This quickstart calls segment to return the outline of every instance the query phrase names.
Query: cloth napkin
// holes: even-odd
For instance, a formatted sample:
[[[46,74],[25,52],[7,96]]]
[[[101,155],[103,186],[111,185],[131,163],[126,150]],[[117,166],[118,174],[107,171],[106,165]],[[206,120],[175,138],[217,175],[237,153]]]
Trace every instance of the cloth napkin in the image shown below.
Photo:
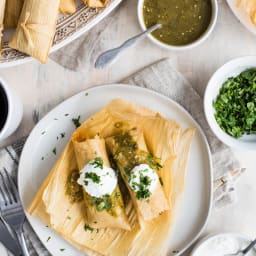
[[[207,137],[211,148],[214,172],[214,199],[216,208],[222,207],[235,201],[236,197],[235,184],[245,169],[241,168],[239,163],[234,156],[231,150],[216,138],[209,128],[203,113],[203,104],[202,99],[191,85],[174,67],[171,59],[164,59],[140,71],[121,82],[148,88],[163,94],[181,104],[194,118],[201,126]],[[21,151],[25,142],[26,138],[22,138],[21,140],[5,148],[0,151],[0,170],[4,167],[16,178],[18,164]],[[36,237],[29,224],[26,222],[24,227],[31,256],[37,255],[44,256],[48,256],[49,254],[44,248],[40,241]]]

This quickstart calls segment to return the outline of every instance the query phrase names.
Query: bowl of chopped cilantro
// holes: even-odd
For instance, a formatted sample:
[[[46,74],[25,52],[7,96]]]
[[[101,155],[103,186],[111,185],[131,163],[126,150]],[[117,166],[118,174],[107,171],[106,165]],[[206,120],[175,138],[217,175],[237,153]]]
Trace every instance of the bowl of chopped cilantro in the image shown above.
[[[206,118],[211,129],[220,140],[231,147],[243,149],[256,149],[256,56],[249,56],[232,60],[224,65],[215,72],[209,81],[205,92],[204,101],[204,109]]]

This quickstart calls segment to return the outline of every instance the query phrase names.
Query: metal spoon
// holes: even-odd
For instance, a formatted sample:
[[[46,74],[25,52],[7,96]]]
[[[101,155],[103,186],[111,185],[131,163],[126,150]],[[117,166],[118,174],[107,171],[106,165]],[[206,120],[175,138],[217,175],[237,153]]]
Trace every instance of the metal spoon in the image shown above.
[[[146,35],[162,27],[162,24],[156,24],[151,27],[143,32],[131,38],[126,41],[121,45],[119,47],[115,48],[112,49],[102,53],[97,59],[95,63],[95,68],[102,69],[106,67],[115,61],[120,54],[122,52],[144,38]]]
[[[244,249],[238,251],[238,252],[231,254],[226,254],[223,256],[231,256],[246,255],[256,244],[256,239],[254,240]]]

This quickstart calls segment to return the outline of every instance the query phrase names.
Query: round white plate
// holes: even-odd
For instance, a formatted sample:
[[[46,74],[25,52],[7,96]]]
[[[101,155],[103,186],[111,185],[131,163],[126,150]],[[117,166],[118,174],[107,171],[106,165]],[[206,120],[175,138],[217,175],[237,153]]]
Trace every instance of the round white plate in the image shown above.
[[[196,127],[196,134],[193,140],[188,164],[186,180],[185,192],[181,201],[180,208],[174,223],[173,234],[170,238],[170,255],[179,255],[189,246],[194,242],[204,227],[208,218],[211,206],[212,198],[212,177],[211,158],[209,148],[205,137],[202,131],[193,119],[180,105],[166,97],[150,90],[134,86],[124,85],[105,85],[84,91],[68,99],[59,105],[46,115],[37,125],[33,130],[28,138],[22,153],[19,166],[18,179],[19,190],[24,209],[28,208],[40,186],[57,159],[75,128],[71,120],[74,117],[81,116],[81,121],[85,120],[102,108],[110,101],[115,98],[121,98],[142,105],[160,113],[170,119],[174,119],[183,127]],[[84,255],[70,245],[57,234],[35,217],[26,215],[33,228],[43,243],[53,256],[79,256]],[[61,138],[60,133],[65,132],[65,137]],[[51,151],[56,148],[56,155]],[[179,250],[180,254],[174,252]]]
[[[237,0],[227,0],[227,2],[230,8],[234,14],[238,19],[247,29],[248,30],[254,34],[256,34],[256,25],[253,24],[250,18],[248,13],[245,12],[242,8],[238,8],[236,5]]]

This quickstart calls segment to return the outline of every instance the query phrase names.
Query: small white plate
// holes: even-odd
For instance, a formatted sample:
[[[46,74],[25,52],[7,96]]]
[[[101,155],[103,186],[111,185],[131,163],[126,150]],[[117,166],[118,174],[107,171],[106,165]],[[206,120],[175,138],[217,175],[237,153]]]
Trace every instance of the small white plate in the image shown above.
[[[227,0],[227,2],[230,8],[239,21],[245,26],[247,30],[248,30],[254,34],[256,34],[256,25],[253,24],[250,18],[248,13],[246,13],[243,9],[236,6],[236,4],[237,0]]]
[[[202,131],[198,125],[193,119],[180,105],[166,97],[150,90],[134,86],[122,85],[105,85],[107,86],[96,87],[80,93],[68,99],[55,108],[42,119],[33,130],[28,138],[22,153],[19,166],[18,179],[19,190],[24,209],[28,208],[40,186],[48,174],[69,139],[75,128],[71,120],[74,117],[81,116],[81,121],[85,120],[102,108],[110,101],[115,98],[121,98],[147,107],[159,112],[167,118],[176,120],[183,128],[190,127],[196,127],[196,134],[193,140],[187,171],[185,191],[181,202],[180,209],[174,222],[173,232],[170,241],[170,255],[179,255],[195,241],[204,227],[208,218],[212,201],[212,172],[210,151],[205,137]],[[29,222],[43,243],[53,256],[82,256],[83,254],[70,245],[56,233],[46,226],[38,219],[32,216],[27,215]],[[60,133],[66,133],[65,138],[60,138]],[[56,146],[57,155],[51,153]],[[63,247],[66,251],[60,251]],[[179,254],[173,253],[178,250]],[[48,237],[52,238],[47,242]]]
[[[245,135],[238,139],[231,136],[226,133],[221,129],[216,120],[214,116],[215,110],[212,103],[216,98],[219,93],[219,91],[225,81],[230,77],[239,75],[243,71],[249,68],[256,68],[256,56],[247,56],[232,60],[220,67],[212,76],[209,81],[205,91],[204,98],[204,110],[206,118],[210,127],[213,132],[222,142],[231,147],[239,149],[245,149],[252,150],[256,149],[256,135]]]
[[[200,252],[202,250],[207,247],[207,244],[216,239],[228,239],[228,241],[233,243],[238,246],[238,249],[243,249],[250,244],[251,240],[247,236],[237,233],[219,233],[221,234],[216,234],[210,235],[206,237],[199,241],[195,247],[191,254],[191,256],[208,256]],[[256,256],[256,251],[254,247],[247,255],[248,256]],[[232,252],[227,252],[230,253]]]

